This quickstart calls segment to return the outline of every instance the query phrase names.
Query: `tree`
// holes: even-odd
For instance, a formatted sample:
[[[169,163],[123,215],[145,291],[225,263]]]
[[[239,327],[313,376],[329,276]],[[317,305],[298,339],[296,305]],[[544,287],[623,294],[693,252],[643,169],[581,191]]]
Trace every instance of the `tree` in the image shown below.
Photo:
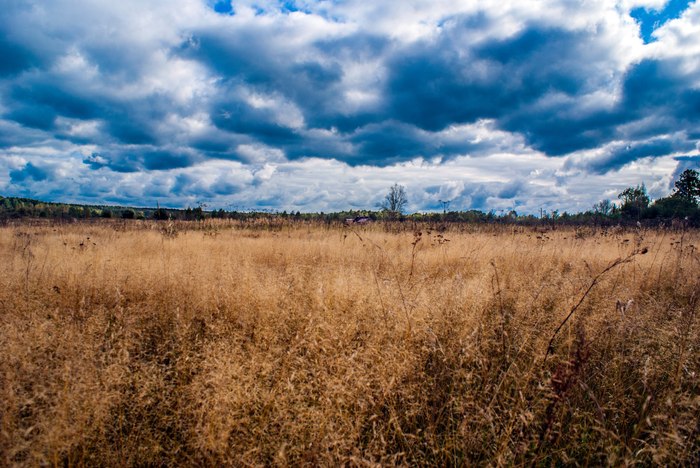
[[[679,218],[692,217],[698,210],[697,206],[691,202],[683,198],[675,196],[674,195],[656,200],[652,206],[648,209],[650,217],[659,217],[668,219],[673,218]]]
[[[672,197],[687,201],[696,206],[698,205],[698,200],[700,197],[700,175],[696,170],[690,169],[686,169],[675,183],[676,190],[672,195]]]
[[[626,189],[618,195],[618,198],[622,200],[622,204],[621,208],[622,212],[630,216],[640,218],[642,211],[649,207],[650,199],[646,191],[646,186],[644,184],[634,187],[630,187]]]
[[[170,215],[168,211],[166,209],[158,207],[153,213],[153,216],[152,214],[154,220],[166,220],[170,219]]]
[[[595,213],[604,216],[608,216],[612,211],[614,206],[610,200],[606,199],[594,204],[593,209]]]
[[[393,215],[398,215],[402,214],[408,202],[405,187],[396,183],[390,188],[388,195],[387,194],[381,208]]]

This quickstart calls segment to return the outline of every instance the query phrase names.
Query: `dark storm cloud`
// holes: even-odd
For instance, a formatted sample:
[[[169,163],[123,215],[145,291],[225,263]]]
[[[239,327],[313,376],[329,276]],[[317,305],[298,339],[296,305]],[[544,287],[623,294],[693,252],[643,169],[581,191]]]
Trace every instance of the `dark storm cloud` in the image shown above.
[[[291,66],[292,76],[296,78],[304,81],[306,85],[322,89],[338,82],[342,76],[342,71],[339,65],[336,63],[326,66],[313,62],[305,62]]]
[[[286,32],[280,31],[272,37],[269,30],[251,27],[220,32],[216,31],[199,31],[186,39],[176,52],[182,57],[204,63],[213,71],[226,78],[219,83],[219,94],[214,98],[212,113],[218,111],[236,86],[244,86],[258,93],[274,93],[292,102],[302,110],[309,126],[313,128],[329,128],[336,125],[345,128],[357,128],[358,122],[367,121],[367,115],[349,116],[343,113],[343,105],[339,98],[344,90],[339,85],[344,72],[335,55],[324,50],[343,49],[342,45],[327,43],[310,46],[312,54],[319,59],[299,59],[295,57],[298,51],[286,49],[284,42],[279,39]],[[266,117],[262,113],[258,117]]]
[[[693,169],[700,172],[700,156],[682,156],[675,159],[679,162],[679,164],[674,174],[674,180],[677,180],[679,175],[683,172],[688,169]]]
[[[89,119],[95,117],[99,112],[99,104],[88,98],[76,95],[63,89],[59,85],[43,82],[31,82],[12,87],[7,99],[14,105],[14,109],[6,117],[28,127],[49,130],[53,129],[53,125],[56,117],[61,116],[80,119]]]
[[[646,60],[632,66],[623,77],[622,98],[616,106],[590,110],[581,109],[581,101],[587,94],[610,85],[605,69],[608,58],[605,44],[592,43],[586,33],[532,26],[514,37],[504,40],[488,42],[470,50],[457,48],[463,25],[478,25],[478,21],[462,21],[444,34],[440,41],[427,43],[397,55],[391,61],[391,76],[387,89],[393,119],[410,123],[429,131],[437,131],[455,123],[468,123],[485,118],[494,118],[502,129],[523,135],[532,147],[548,155],[559,156],[604,145],[621,137],[648,137],[682,129],[698,128],[700,110],[700,92],[692,88],[688,78],[678,72],[681,64],[673,60]],[[646,135],[620,134],[620,126],[650,117],[650,121],[642,128]],[[633,152],[610,159],[612,169],[643,156],[643,152]],[[551,96],[565,97],[561,103],[543,106],[539,103]],[[389,150],[393,143],[387,142]]]
[[[190,139],[189,143],[192,149],[205,154],[209,154],[213,157],[219,157],[226,158],[231,156],[237,143],[241,142],[241,138],[224,131],[207,131]]]
[[[297,97],[310,96],[327,89],[341,78],[342,74],[339,64],[333,62],[332,57],[327,57],[329,63],[321,63],[311,60],[298,61],[293,50],[285,50],[285,43],[282,39],[284,31],[278,36],[271,36],[268,28],[249,27],[223,31],[208,30],[194,32],[174,51],[184,57],[200,61],[226,77],[228,82],[235,81],[259,87],[264,90],[273,90]]]
[[[504,129],[526,135],[529,143],[539,150],[556,155],[595,146],[611,136],[611,131],[597,126],[616,119],[608,115],[593,115],[574,121],[561,117],[551,110],[532,120],[531,105],[551,92],[575,96],[597,84],[586,73],[580,57],[603,61],[585,51],[584,34],[552,29],[528,29],[514,38],[483,44],[471,51],[456,49],[453,42],[469,32],[459,28],[472,27],[480,21],[467,18],[454,25],[437,41],[399,50],[387,63],[389,77],[382,90],[388,106],[372,112],[344,113],[337,95],[343,72],[338,63],[281,61],[273,43],[253,29],[227,36],[209,32],[190,37],[181,48],[183,56],[199,60],[228,77],[220,95],[214,98],[211,109],[212,121],[223,131],[249,136],[262,144],[282,149],[288,157],[311,156],[332,157],[354,164],[386,165],[418,156],[429,157],[462,154],[471,148],[465,144],[445,144],[436,133],[453,124],[472,123],[480,119],[497,118]],[[229,99],[236,84],[262,93],[274,92],[299,107],[309,128],[337,128],[341,133],[335,141],[354,144],[353,151],[336,151],[307,135],[276,122],[274,109],[255,109],[243,102]],[[334,56],[375,58],[387,48],[388,41],[361,34],[356,41],[354,37],[316,42],[319,54],[333,52]]]
[[[484,44],[472,50],[464,50],[453,45],[468,30],[462,30],[464,23],[459,23],[448,33],[444,34],[439,42],[425,44],[421,47],[410,49],[394,57],[391,63],[391,76],[387,90],[394,116],[415,124],[427,130],[440,130],[450,124],[471,122],[484,118],[502,118],[520,110],[548,93],[559,92],[569,95],[579,94],[585,86],[584,64],[580,60],[585,53],[582,35],[561,30],[529,29],[510,39]]]
[[[73,141],[77,143],[86,143],[107,144],[110,140],[103,137],[93,142],[93,139],[62,134],[56,127],[56,118],[61,117],[83,120],[99,119],[104,124],[109,136],[124,144],[158,144],[158,136],[152,128],[165,113],[164,111],[158,112],[158,107],[147,101],[134,103],[113,101],[108,104],[108,98],[101,98],[97,96],[81,96],[64,90],[57,86],[41,85],[29,89],[25,88],[16,90],[9,96],[10,110],[3,116],[26,127],[44,130],[53,133],[54,137]]]
[[[700,91],[693,87],[689,79],[678,72],[682,65],[678,60],[645,60],[629,70],[624,83],[624,99],[620,107],[626,112],[629,120],[646,116],[669,116],[675,118],[677,123],[685,127],[692,127],[694,131],[700,121]]]
[[[363,156],[361,162],[365,164],[376,165],[390,164],[395,162],[412,158],[434,152],[431,142],[414,127],[408,124],[397,122],[385,122],[381,124],[367,125],[353,135],[352,139],[358,147],[358,153]]]
[[[44,136],[43,132],[39,131],[35,129],[27,128],[21,126],[15,122],[0,119],[0,149],[8,148],[18,146],[29,146],[37,142],[41,141]]]
[[[7,119],[11,120],[25,127],[32,129],[38,129],[48,131],[53,130],[56,114],[50,106],[40,105],[29,106],[18,104],[3,116]]]
[[[512,199],[519,195],[522,191],[523,183],[521,180],[515,180],[502,187],[498,194],[498,198],[508,199]]]
[[[13,183],[20,183],[26,180],[40,181],[44,181],[53,177],[54,173],[53,169],[49,167],[40,167],[31,163],[27,163],[24,167],[10,172],[10,178]]]
[[[339,37],[320,39],[314,42],[314,46],[325,55],[344,60],[366,60],[374,58],[385,52],[392,42],[389,38],[361,31],[357,31],[351,35]]]
[[[490,143],[475,143],[462,134],[456,137],[424,130],[419,128],[414,125],[398,121],[386,121],[379,124],[370,124],[363,127],[350,136],[350,140],[355,147],[353,153],[361,157],[359,163],[382,166],[419,157],[429,158],[437,156],[450,156],[456,154],[474,153],[481,154],[484,149],[491,149],[497,146]]]
[[[286,146],[298,141],[300,137],[293,129],[280,123],[275,120],[276,116],[275,111],[270,109],[258,109],[239,101],[230,101],[217,104],[213,109],[212,122],[220,129],[233,133],[246,135],[272,146]]]
[[[531,146],[550,156],[562,156],[580,150],[595,148],[608,142],[614,138],[617,125],[624,122],[618,111],[599,111],[588,115],[575,113],[571,116],[571,110],[568,106],[560,109],[536,110],[515,112],[500,119],[499,123],[503,129],[511,132],[523,134]]]
[[[23,46],[12,41],[7,38],[6,34],[0,31],[0,57],[3,57],[0,61],[0,78],[10,75],[16,74],[33,66],[37,59],[32,52]]]
[[[189,167],[200,159],[197,153],[187,149],[171,149],[147,147],[135,147],[130,149],[123,149],[98,153],[94,153],[83,159],[83,163],[94,169],[106,167],[114,171],[127,173],[148,170],[163,170]]]
[[[608,151],[602,156],[594,159],[585,165],[587,170],[597,173],[604,173],[609,171],[618,169],[631,162],[641,158],[652,158],[677,153],[681,153],[691,151],[695,148],[695,143],[688,141],[684,138],[654,138],[650,140],[638,143],[632,143],[618,146]]]
[[[229,181],[222,179],[220,179],[212,185],[211,189],[215,195],[230,195],[235,194],[241,191],[243,187],[239,184]]]
[[[697,129],[700,124],[700,92],[691,88],[686,78],[678,73],[680,66],[677,60],[644,60],[630,69],[625,76],[622,89],[622,98],[618,107],[609,113],[602,113],[600,121],[592,121],[593,125],[580,126],[584,131],[579,134],[591,137],[586,148],[593,148],[614,141],[626,141],[587,163],[586,168],[597,173],[603,173],[620,168],[629,163],[641,158],[655,157],[692,151],[697,148],[700,138]],[[618,125],[645,120],[645,124],[619,129]]]
[[[159,136],[153,128],[169,112],[178,110],[166,96],[154,95],[139,99],[117,98],[99,91],[79,88],[79,84],[67,82],[50,73],[40,74],[35,70],[31,77],[21,82],[11,84],[5,98],[8,111],[4,117],[26,127],[44,130],[52,133],[57,138],[70,140],[79,143],[108,144],[110,138],[125,144],[159,144]],[[82,120],[96,119],[102,122],[107,132],[107,140],[103,135],[96,141],[64,134],[55,126],[57,117]]]
[[[173,193],[182,195],[193,194],[198,194],[199,192],[197,189],[198,181],[195,177],[184,174],[180,174],[175,178],[175,182],[171,190]]]
[[[700,123],[700,92],[691,88],[687,78],[678,73],[680,66],[677,60],[644,60],[629,69],[623,78],[620,103],[610,109],[597,111],[587,115],[583,113],[569,113],[567,108],[542,112],[514,113],[502,119],[502,127],[508,130],[525,134],[532,145],[550,155],[564,155],[578,150],[595,148],[617,140],[628,140],[633,150],[620,150],[591,166],[598,172],[617,169],[623,165],[642,157],[657,156],[692,149],[699,136],[695,131]],[[688,140],[682,143],[657,136],[686,130]],[[638,145],[636,141],[650,138],[656,143]],[[622,127],[643,120],[645,124]],[[561,115],[562,111],[567,111],[567,116]]]
[[[690,88],[687,79],[678,74],[678,64],[673,60],[645,60],[630,68],[623,78],[622,97],[617,105],[609,109],[599,110],[589,114],[573,112],[569,108],[549,109],[545,112],[534,111],[525,113],[515,112],[501,119],[502,127],[507,130],[524,134],[532,146],[552,156],[564,155],[578,150],[595,148],[620,139],[633,141],[686,130],[690,141],[685,147],[692,147],[692,140],[697,141],[697,135],[693,136],[692,130],[700,123],[700,92]],[[645,156],[644,151],[637,150],[610,158],[611,165],[608,169],[618,169],[620,165]],[[643,125],[625,126],[646,119]],[[652,156],[668,154],[654,150]],[[605,166],[598,166],[597,170],[606,170]]]

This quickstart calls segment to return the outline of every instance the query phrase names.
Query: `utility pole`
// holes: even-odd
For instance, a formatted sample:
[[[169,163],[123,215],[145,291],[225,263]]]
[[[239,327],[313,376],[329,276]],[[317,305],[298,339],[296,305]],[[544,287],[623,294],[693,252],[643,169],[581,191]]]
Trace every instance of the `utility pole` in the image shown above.
[[[445,201],[441,200],[439,200],[443,207],[443,214],[446,214],[448,209],[451,202],[450,200]]]

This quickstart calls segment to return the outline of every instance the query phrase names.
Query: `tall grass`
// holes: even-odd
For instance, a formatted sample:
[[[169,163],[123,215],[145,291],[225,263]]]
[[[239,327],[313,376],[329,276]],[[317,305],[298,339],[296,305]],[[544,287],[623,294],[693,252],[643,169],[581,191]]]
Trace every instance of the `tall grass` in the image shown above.
[[[0,227],[0,465],[79,464],[120,465],[173,464],[233,465],[512,464],[700,464],[700,353],[698,232],[647,231],[603,233],[562,230],[544,232],[471,226],[435,231],[418,226],[420,233],[376,225],[359,229],[309,225],[251,226],[226,224],[123,224]]]

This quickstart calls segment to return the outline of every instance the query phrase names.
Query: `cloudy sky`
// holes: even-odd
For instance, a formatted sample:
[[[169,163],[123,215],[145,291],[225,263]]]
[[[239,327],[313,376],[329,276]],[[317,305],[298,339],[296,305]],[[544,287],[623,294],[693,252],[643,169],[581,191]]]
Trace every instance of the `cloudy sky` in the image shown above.
[[[409,196],[409,211],[441,210],[440,200],[451,201],[451,209],[513,209],[526,214],[555,209],[581,212],[601,199],[613,199],[626,186],[645,183],[653,199],[667,195],[680,171],[700,165],[700,3],[686,0],[300,0],[283,2],[272,0],[0,0],[0,194],[56,201],[182,207],[204,204],[212,208],[323,211],[377,207],[391,184],[403,183]]]

